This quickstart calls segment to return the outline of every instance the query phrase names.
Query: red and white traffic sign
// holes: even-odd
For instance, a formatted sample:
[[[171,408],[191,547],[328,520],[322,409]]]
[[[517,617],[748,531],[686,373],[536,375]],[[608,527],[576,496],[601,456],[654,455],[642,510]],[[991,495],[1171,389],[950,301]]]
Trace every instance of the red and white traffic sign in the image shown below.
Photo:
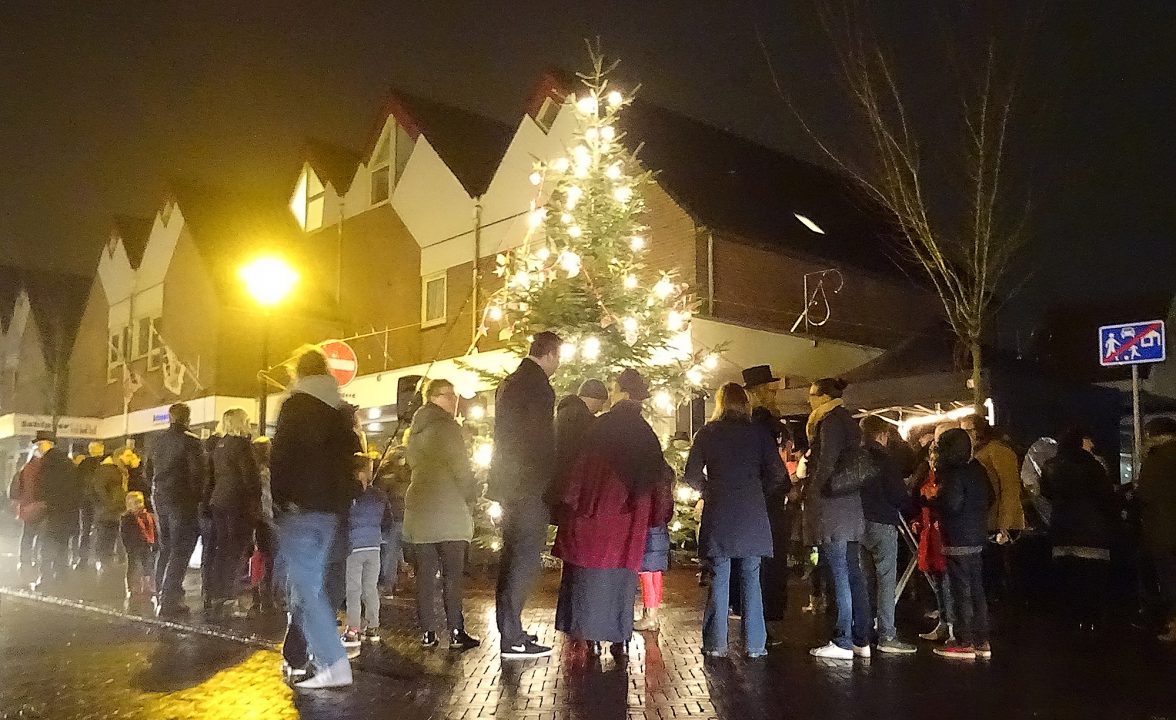
[[[346,342],[335,340],[323,343],[320,347],[326,355],[328,367],[340,387],[344,387],[354,380],[358,373],[358,366],[357,357],[353,349]]]

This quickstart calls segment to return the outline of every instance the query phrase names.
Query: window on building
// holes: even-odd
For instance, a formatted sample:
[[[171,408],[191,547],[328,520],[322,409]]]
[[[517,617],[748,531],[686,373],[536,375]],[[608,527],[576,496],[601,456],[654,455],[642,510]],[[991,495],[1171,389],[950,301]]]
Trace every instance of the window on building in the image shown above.
[[[446,295],[447,289],[445,272],[423,278],[422,305],[422,327],[426,328],[444,324],[446,320]]]
[[[314,172],[305,167],[300,176],[291,201],[290,207],[300,226],[307,232],[322,228],[325,205],[325,187]]]
[[[155,370],[160,367],[163,353],[163,345],[160,334],[162,319],[158,317],[146,317],[139,319],[135,322],[133,336],[133,350],[132,359],[136,360],[146,358],[148,370]]]
[[[371,204],[377,204],[386,201],[390,195],[390,167],[392,138],[385,132],[381,138],[372,159],[371,188]]]
[[[396,129],[396,135],[393,183],[398,183],[403,173],[413,149],[413,140],[406,130],[397,124]]]
[[[536,121],[545,132],[550,130],[559,112],[560,106],[551,97],[545,98],[536,116]]]
[[[126,355],[128,335],[127,328],[119,328],[110,332],[108,346],[108,370],[107,377],[108,383],[118,381],[121,377],[121,370],[126,361]]]

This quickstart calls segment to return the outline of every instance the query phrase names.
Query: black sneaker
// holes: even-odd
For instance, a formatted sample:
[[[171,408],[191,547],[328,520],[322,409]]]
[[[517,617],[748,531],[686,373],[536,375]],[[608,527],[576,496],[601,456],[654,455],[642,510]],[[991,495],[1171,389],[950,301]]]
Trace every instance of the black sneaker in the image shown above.
[[[456,629],[451,632],[449,649],[460,650],[467,650],[480,647],[481,642],[471,636],[463,629]]]
[[[436,648],[439,644],[439,639],[437,635],[434,631],[428,631],[423,634],[420,643],[423,648]]]
[[[521,659],[547,657],[552,654],[552,648],[543,645],[539,645],[532,641],[528,640],[523,642],[501,648],[501,657],[507,659]]]
[[[160,605],[158,612],[158,616],[162,618],[183,618],[191,615],[191,610],[186,604],[178,603],[167,603]]]

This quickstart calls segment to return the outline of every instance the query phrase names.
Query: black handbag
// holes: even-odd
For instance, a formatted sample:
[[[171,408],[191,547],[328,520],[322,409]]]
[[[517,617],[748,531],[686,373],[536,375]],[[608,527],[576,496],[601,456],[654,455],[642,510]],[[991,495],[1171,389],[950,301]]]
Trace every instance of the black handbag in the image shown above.
[[[855,446],[845,450],[839,457],[823,491],[825,497],[842,497],[860,492],[866,484],[880,477],[881,470],[868,449],[862,446]]]

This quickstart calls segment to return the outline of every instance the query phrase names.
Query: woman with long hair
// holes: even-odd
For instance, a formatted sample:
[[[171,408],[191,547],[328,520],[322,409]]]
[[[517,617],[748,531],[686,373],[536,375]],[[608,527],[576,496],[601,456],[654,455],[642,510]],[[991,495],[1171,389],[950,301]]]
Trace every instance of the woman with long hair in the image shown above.
[[[642,415],[642,402],[651,397],[646,382],[635,369],[625,369],[611,382],[612,409],[596,420],[561,490],[554,513],[559,526],[552,554],[565,561],[556,614],[556,629],[587,643],[591,653],[600,654],[604,642],[610,643],[614,657],[627,656],[627,645],[633,633],[633,607],[649,529],[667,521],[673,512],[672,472],[665,461],[659,439]]]
[[[714,416],[695,436],[685,467],[685,481],[703,494],[703,508],[699,539],[699,554],[709,565],[712,575],[703,628],[703,653],[711,658],[727,655],[730,590],[732,563],[738,563],[745,649],[748,657],[757,658],[766,655],[767,636],[760,579],[761,560],[774,554],[766,498],[787,481],[787,473],[772,434],[762,426],[751,422],[750,402],[746,391],[737,383],[727,383],[717,392]]]
[[[814,656],[828,659],[851,660],[855,657],[870,657],[871,606],[860,562],[860,541],[866,529],[860,491],[834,496],[829,492],[829,484],[843,456],[861,444],[860,428],[844,405],[843,394],[848,384],[842,379],[824,378],[813,383],[809,391],[809,401],[812,409],[806,428],[811,447],[805,496],[806,509],[811,507],[821,559],[828,568],[833,587],[837,611],[836,631],[830,643],[809,651]]]
[[[248,560],[252,552],[253,531],[261,514],[261,481],[259,467],[252,447],[250,421],[245,409],[233,408],[224,413],[218,431],[220,436],[211,452],[209,473],[204,495],[204,503],[212,518],[212,567],[208,576],[213,586],[207,596],[212,601],[212,613],[239,617],[245,615],[239,601],[245,590]]]

